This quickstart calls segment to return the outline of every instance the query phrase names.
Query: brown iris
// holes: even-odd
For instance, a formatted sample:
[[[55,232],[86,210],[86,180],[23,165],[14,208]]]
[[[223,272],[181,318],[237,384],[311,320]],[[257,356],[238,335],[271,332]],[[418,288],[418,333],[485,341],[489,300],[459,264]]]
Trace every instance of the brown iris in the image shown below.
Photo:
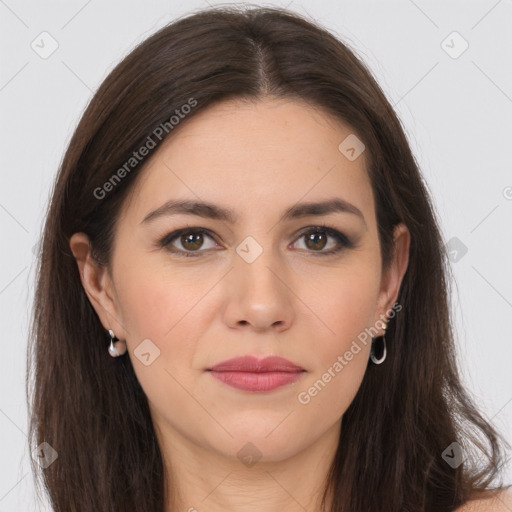
[[[314,232],[306,235],[306,246],[311,249],[320,250],[324,248],[326,244],[327,236],[325,233],[319,232]]]
[[[198,249],[202,246],[203,242],[203,234],[199,233],[190,233],[181,235],[181,241],[184,248],[188,250],[194,250]]]

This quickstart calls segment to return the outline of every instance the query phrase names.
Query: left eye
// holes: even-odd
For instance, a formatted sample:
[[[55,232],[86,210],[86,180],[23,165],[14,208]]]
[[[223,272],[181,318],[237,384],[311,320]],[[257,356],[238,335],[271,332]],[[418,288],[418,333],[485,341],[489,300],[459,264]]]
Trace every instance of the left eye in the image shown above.
[[[213,249],[216,245],[214,238],[209,231],[203,228],[187,228],[175,231],[165,236],[159,243],[160,246],[165,248],[169,251],[180,256],[191,257],[199,256],[206,249]],[[309,227],[308,229],[300,234],[297,240],[304,240],[305,250],[312,253],[318,253],[318,255],[323,255],[336,253],[345,247],[350,248],[354,245],[345,235],[332,228],[321,226]],[[210,239],[214,243],[209,247],[204,247],[205,237]],[[335,242],[328,248],[328,239],[332,238]],[[181,248],[173,244],[175,240],[181,244]]]
[[[323,227],[316,227],[302,233],[297,240],[305,240],[304,244],[306,248],[312,250],[312,252],[318,252],[322,254],[331,254],[339,251],[342,247],[351,245],[351,244],[347,237],[341,233],[331,228]],[[329,238],[336,240],[330,247],[327,247]]]

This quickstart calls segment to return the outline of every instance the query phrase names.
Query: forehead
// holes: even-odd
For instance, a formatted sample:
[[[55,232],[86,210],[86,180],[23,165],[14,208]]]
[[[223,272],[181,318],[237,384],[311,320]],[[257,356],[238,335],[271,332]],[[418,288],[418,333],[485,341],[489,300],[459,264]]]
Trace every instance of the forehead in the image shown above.
[[[142,220],[149,209],[156,207],[171,199],[186,199],[203,200],[227,206],[236,211],[258,215],[275,210],[277,214],[295,202],[316,200],[336,196],[351,202],[371,216],[373,208],[373,198],[364,153],[350,161],[338,146],[354,134],[350,126],[301,100],[267,98],[259,101],[230,100],[215,104],[183,121],[157,150],[141,171],[133,187],[125,214]]]

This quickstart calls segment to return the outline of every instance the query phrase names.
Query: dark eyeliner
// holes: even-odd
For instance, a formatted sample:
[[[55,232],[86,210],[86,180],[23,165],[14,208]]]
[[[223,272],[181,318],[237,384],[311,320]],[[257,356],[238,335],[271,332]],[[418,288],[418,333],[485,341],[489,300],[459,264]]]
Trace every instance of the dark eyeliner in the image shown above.
[[[314,226],[309,226],[303,230],[296,236],[295,241],[306,235],[314,233],[324,233],[333,238],[338,242],[338,246],[327,251],[316,251],[310,250],[305,252],[318,256],[327,256],[335,254],[344,249],[351,249],[357,246],[348,236],[326,225],[319,224]],[[158,241],[158,246],[165,249],[173,254],[186,257],[199,257],[203,251],[184,251],[170,246],[172,241],[185,233],[206,234],[215,241],[215,236],[208,230],[204,228],[187,227],[171,232]]]
[[[356,243],[344,234],[335,229],[323,224],[319,224],[314,226],[310,226],[302,231],[297,238],[298,239],[308,234],[315,233],[324,233],[336,239],[339,245],[336,247],[327,251],[306,251],[316,256],[333,255],[344,249],[351,249],[356,247]]]
[[[205,228],[201,228],[187,227],[172,232],[164,236],[158,243],[159,246],[166,249],[168,251],[179,256],[190,257],[199,257],[202,251],[196,251],[196,253],[193,251],[185,251],[171,247],[170,246],[171,242],[183,234],[189,232],[197,234],[205,234],[209,236],[213,239],[216,239],[211,232]]]

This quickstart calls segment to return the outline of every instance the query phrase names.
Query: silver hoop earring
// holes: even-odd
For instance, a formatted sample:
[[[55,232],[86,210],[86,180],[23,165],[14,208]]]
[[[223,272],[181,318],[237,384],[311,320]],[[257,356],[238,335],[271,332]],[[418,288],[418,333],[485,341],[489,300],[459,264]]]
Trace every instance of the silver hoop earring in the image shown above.
[[[375,338],[372,336],[370,356],[372,362],[377,365],[382,364],[386,358],[387,352],[386,347],[385,334],[387,325],[384,329],[384,333],[379,337]],[[377,344],[381,345],[377,351],[374,349]],[[377,354],[381,354],[379,358],[375,355],[375,351]]]
[[[110,344],[108,348],[108,351],[111,356],[115,358],[125,354],[127,349],[125,341],[119,341],[115,336],[114,332],[110,328],[109,332],[110,340]],[[116,340],[116,342],[113,341]]]

